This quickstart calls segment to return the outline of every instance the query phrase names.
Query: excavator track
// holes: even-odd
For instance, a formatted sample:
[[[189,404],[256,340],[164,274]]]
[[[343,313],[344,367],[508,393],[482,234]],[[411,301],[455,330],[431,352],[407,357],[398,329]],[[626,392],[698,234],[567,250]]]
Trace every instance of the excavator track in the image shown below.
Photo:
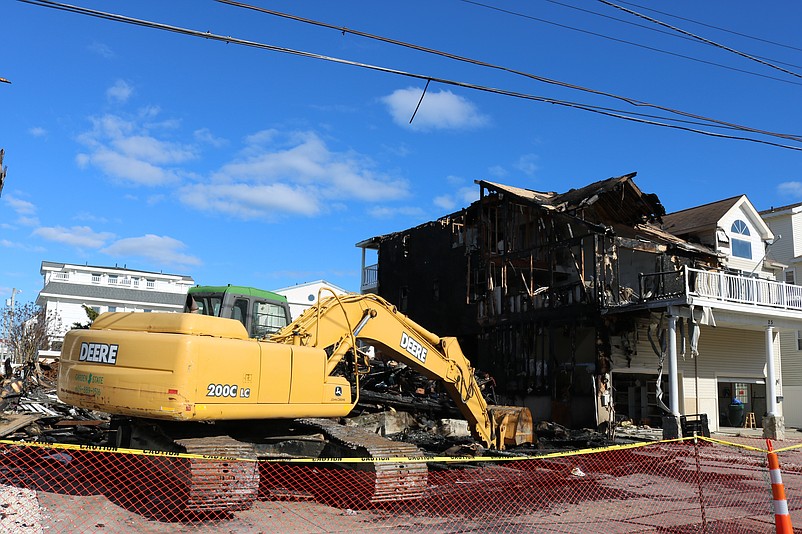
[[[183,510],[190,512],[214,512],[243,510],[250,508],[257,497],[259,488],[259,470],[253,445],[241,442],[227,436],[210,437],[181,439],[175,441],[190,454],[203,455],[211,458],[196,458],[188,459],[189,464],[182,481],[186,491],[186,500],[183,504]]]
[[[423,457],[422,451],[412,444],[393,441],[376,434],[357,427],[344,426],[331,419],[315,418],[298,419],[303,424],[317,428],[324,432],[331,442],[341,447],[345,447],[356,455],[368,458]],[[428,470],[426,462],[402,462],[380,462],[372,463],[375,480],[373,492],[369,499],[370,503],[375,503],[421,499],[427,491]]]

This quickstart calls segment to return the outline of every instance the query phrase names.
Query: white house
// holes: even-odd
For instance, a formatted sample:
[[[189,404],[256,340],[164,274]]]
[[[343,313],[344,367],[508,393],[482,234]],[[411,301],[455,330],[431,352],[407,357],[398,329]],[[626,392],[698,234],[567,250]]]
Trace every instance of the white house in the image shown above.
[[[779,332],[795,332],[802,328],[802,288],[776,281],[776,275],[786,267],[766,254],[777,237],[746,197],[742,195],[666,215],[663,219],[663,228],[672,234],[704,244],[722,255],[723,270],[717,271],[687,268],[683,274],[684,294],[682,305],[674,308],[673,325],[669,316],[668,338],[675,336],[676,375],[678,382],[677,395],[685,413],[716,414],[710,426],[714,430],[723,426],[740,426],[744,421],[730,406],[735,398],[743,404],[745,413],[753,413],[758,427],[766,414],[770,435],[777,425],[783,427],[783,407],[790,404],[784,396],[784,369]],[[653,357],[654,351],[648,349],[649,341],[646,335],[639,340],[639,356],[628,364],[630,369],[642,364],[640,354],[645,358]]]
[[[292,320],[294,320],[305,310],[317,302],[319,295],[321,299],[330,296],[332,290],[337,295],[349,293],[349,291],[324,280],[318,280],[311,282],[303,283],[292,286],[279,289],[273,291],[287,298],[290,309]],[[330,291],[320,290],[327,287]]]
[[[769,209],[761,212],[763,218],[775,234],[775,239],[769,251],[770,255],[786,265],[781,280],[788,284],[796,284],[802,281],[802,203]],[[782,358],[784,403],[788,406],[802,406],[802,325],[797,330],[781,332],[780,339]],[[786,424],[792,427],[802,428],[802,410],[785,410]]]
[[[94,266],[43,261],[40,272],[44,278],[44,286],[37,297],[36,304],[44,308],[48,314],[55,314],[62,325],[57,337],[62,336],[75,323],[86,323],[88,319],[83,304],[100,313],[109,311],[182,312],[188,289],[195,284],[191,276],[143,271],[117,267]]]

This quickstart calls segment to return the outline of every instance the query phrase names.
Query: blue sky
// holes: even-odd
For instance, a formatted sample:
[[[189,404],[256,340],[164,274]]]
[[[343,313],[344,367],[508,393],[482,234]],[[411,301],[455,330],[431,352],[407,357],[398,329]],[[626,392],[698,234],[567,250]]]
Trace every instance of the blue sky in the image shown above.
[[[545,191],[561,191],[634,171],[641,189],[658,195],[669,212],[745,193],[759,210],[802,200],[802,152],[757,143],[719,138],[613,118],[578,109],[448,84],[444,80],[631,112],[668,114],[616,100],[335,30],[208,0],[74,0],[81,6],[163,24],[435,78],[415,114],[426,80],[386,72],[120,23],[9,0],[0,7],[0,77],[13,83],[0,83],[0,146],[6,150],[7,181],[0,200],[0,296],[7,298],[14,287],[23,291],[18,300],[34,300],[42,285],[40,261],[112,265],[190,275],[199,283],[250,285],[270,289],[321,279],[358,291],[361,252],[354,244],[371,236],[402,230],[457,210],[478,198],[477,178]],[[802,73],[801,3],[785,2],[763,5],[737,0],[617,3],[779,67],[774,68],[685,36],[597,0],[468,2],[461,0],[387,2],[357,1],[252,1],[253,5],[442,51],[523,72],[758,129],[802,135],[802,78],[779,69]],[[722,132],[801,147],[802,143],[738,131]]]

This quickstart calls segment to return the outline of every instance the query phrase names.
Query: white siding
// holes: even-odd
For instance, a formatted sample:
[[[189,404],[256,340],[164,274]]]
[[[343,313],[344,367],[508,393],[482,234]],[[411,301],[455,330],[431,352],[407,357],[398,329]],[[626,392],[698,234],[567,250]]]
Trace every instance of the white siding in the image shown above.
[[[795,214],[791,217],[792,221],[792,226],[791,234],[786,237],[793,240],[793,254],[789,257],[793,258],[802,255],[802,214]]]
[[[719,223],[730,239],[730,248],[722,248],[721,251],[729,255],[728,264],[730,268],[737,269],[748,272],[752,271],[763,257],[765,249],[759,232],[749,214],[742,209],[735,209],[727,213],[719,222]],[[752,259],[747,259],[732,256],[731,246],[733,238],[747,240],[751,243],[752,253]],[[745,222],[749,229],[750,233],[749,237],[739,235],[734,237],[732,230],[732,224],[737,220],[741,220]]]
[[[719,409],[717,377],[766,378],[765,331],[739,330],[730,328],[701,326],[699,342],[699,356],[695,358],[690,357],[690,345],[688,341],[685,357],[678,355],[678,371],[681,377],[680,392],[680,410],[682,414],[707,413],[711,430],[717,430]],[[614,350],[613,373],[616,369],[649,372],[656,371],[658,359],[649,342],[645,323],[638,328],[637,353],[631,356],[630,363]],[[779,339],[775,339],[775,361],[777,376],[781,376]],[[681,354],[682,342],[679,327],[677,333],[677,351]],[[668,355],[664,360],[663,374],[668,373]],[[664,402],[668,405],[668,392],[664,392]],[[782,396],[782,389],[778,387],[777,394]]]
[[[780,336],[782,356],[783,390],[783,404],[787,406],[802,406],[802,351],[797,350],[797,332],[782,332]],[[802,428],[802,410],[791,410],[784,411],[786,426]]]

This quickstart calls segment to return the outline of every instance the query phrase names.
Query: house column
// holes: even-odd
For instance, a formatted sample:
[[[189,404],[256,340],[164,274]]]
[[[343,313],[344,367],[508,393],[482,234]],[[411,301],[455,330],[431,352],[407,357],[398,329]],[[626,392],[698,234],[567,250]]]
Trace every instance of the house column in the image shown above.
[[[360,293],[362,293],[365,285],[365,278],[366,256],[366,248],[362,246],[361,250],[362,254],[361,255],[361,260],[360,283]]]
[[[767,411],[769,416],[777,416],[776,385],[774,350],[773,335],[773,327],[770,323],[766,328],[766,352],[767,374],[766,383]]]
[[[677,363],[677,353],[676,330],[677,315],[675,315],[673,309],[669,307],[668,322],[668,346],[669,368],[669,407],[673,416],[677,417],[680,415],[679,406],[678,376]]]
[[[765,330],[766,334],[766,382],[767,414],[763,419],[763,437],[769,439],[780,440],[784,440],[784,417],[778,414],[777,395],[777,385],[778,381],[775,369],[774,338],[773,321],[769,320]]]
[[[677,352],[676,331],[677,315],[673,307],[669,307],[667,317],[668,321],[667,336],[668,365],[669,387],[669,408],[672,413],[663,417],[663,439],[675,439],[682,436],[682,432],[679,405],[679,385],[677,365]]]

